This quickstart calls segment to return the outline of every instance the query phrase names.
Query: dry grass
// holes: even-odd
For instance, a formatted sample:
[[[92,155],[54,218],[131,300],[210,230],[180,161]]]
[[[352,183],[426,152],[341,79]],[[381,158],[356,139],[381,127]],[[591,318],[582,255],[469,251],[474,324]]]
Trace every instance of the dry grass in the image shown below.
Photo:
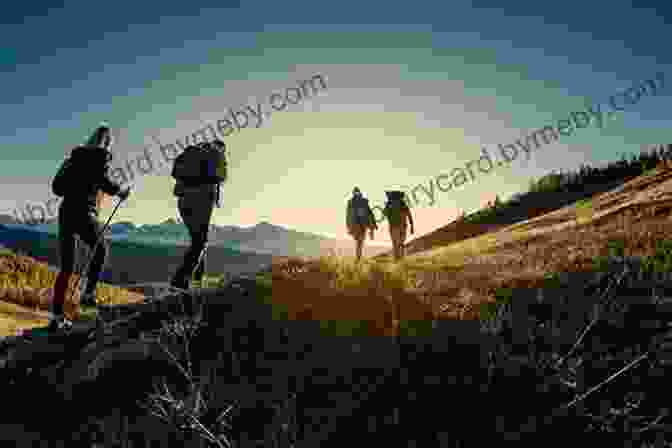
[[[289,319],[332,321],[362,321],[367,323],[369,333],[381,335],[392,335],[396,324],[396,310],[394,304],[398,304],[405,316],[424,316],[426,311],[419,303],[415,303],[412,296],[404,292],[406,281],[402,273],[382,264],[366,262],[357,265],[352,259],[332,257],[325,257],[312,261],[287,261],[273,266],[272,277],[272,300],[274,304],[284,305]]]
[[[437,282],[442,276],[459,277],[459,269],[436,264],[431,266],[365,261],[357,262],[350,258],[324,257],[313,261],[292,260],[274,264],[272,276],[272,299],[274,303],[285,305],[289,319],[311,319],[323,321],[363,321],[368,323],[369,334],[394,335],[398,331],[400,322],[430,321],[446,311],[438,309],[444,304],[435,298],[443,297],[447,303],[452,298],[448,309],[458,318],[476,318],[469,292],[456,288],[453,281],[449,286]]]
[[[19,328],[28,328],[44,324],[46,317],[26,320],[21,317],[21,313],[35,312],[38,317],[40,311],[44,312],[49,311],[53,296],[53,289],[57,273],[49,270],[48,266],[29,257],[16,255],[6,251],[0,254],[0,303],[5,302],[0,310],[1,314],[0,332],[5,336],[7,331],[12,332],[12,319]],[[132,303],[143,299],[142,295],[112,286],[100,283],[97,292],[99,303],[110,304]],[[79,294],[72,294],[74,286],[79,278],[73,274],[67,296],[65,307],[66,315],[73,319],[80,317]],[[21,306],[14,309],[8,309],[6,303]]]
[[[23,330],[47,325],[48,321],[48,316],[45,312],[32,311],[23,307],[2,301],[0,301],[0,337],[5,336],[14,335]]]

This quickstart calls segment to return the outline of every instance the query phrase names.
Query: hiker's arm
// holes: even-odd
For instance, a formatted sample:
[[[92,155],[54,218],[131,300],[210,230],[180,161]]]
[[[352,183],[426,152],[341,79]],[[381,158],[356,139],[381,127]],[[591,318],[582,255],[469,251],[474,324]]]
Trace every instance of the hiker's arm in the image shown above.
[[[348,230],[352,227],[352,222],[351,205],[350,200],[346,206],[346,226]]]
[[[102,172],[100,175],[101,181],[99,185],[101,190],[105,193],[111,196],[118,196],[122,190],[121,185],[117,183],[110,179],[109,174],[109,162],[103,163]]]
[[[371,223],[373,223],[373,225],[372,227],[377,230],[378,228],[377,222],[376,221],[375,216],[371,208],[369,206],[369,218]]]

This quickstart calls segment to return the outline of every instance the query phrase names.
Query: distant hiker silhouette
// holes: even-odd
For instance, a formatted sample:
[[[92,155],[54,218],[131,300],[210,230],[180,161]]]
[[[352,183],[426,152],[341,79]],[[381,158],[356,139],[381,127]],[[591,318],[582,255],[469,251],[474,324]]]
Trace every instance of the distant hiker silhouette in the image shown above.
[[[366,237],[366,231],[369,230],[372,241],[374,237],[374,230],[378,229],[373,212],[369,204],[368,199],[364,198],[359,188],[355,187],[353,190],[353,196],[349,199],[346,210],[346,224],[349,234],[355,239],[356,245],[356,259],[360,261],[362,254],[363,244]]]
[[[403,191],[386,191],[387,201],[383,211],[388,221],[390,236],[393,243],[393,249],[394,259],[398,261],[404,257],[405,253],[404,245],[407,237],[407,226],[410,222],[410,233],[414,234],[414,226],[411,212],[405,200],[405,196]]]
[[[71,327],[71,322],[64,317],[64,307],[65,297],[75,265],[75,234],[93,251],[88,274],[88,280],[84,293],[80,295],[80,305],[96,306],[96,286],[107,255],[107,249],[104,244],[99,244],[103,229],[98,221],[98,215],[101,196],[101,192],[113,196],[119,196],[123,201],[130,195],[130,188],[123,189],[108,177],[109,164],[112,159],[111,147],[113,142],[110,128],[104,125],[98,127],[84,145],[78,146],[72,150],[70,156],[64,161],[52,182],[53,193],[64,198],[58,212],[59,238],[59,246],[61,262],[61,269],[57,276],[54,288],[53,311],[54,316],[49,325],[49,330],[67,329]]]
[[[205,259],[210,222],[214,205],[220,206],[220,185],[228,179],[225,145],[221,140],[217,140],[187,147],[175,160],[171,174],[176,181],[173,192],[178,198],[178,207],[179,213],[190,234],[191,244],[184,257],[183,263],[174,275],[170,282],[171,286],[182,289],[187,289],[191,279],[201,284],[205,272],[206,264]]]

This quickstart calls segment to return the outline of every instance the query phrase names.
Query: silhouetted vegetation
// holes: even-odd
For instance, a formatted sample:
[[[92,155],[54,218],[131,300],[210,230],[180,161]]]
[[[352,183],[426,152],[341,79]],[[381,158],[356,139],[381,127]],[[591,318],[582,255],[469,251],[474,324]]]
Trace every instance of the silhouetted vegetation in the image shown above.
[[[487,207],[465,216],[464,222],[478,224],[494,222],[505,224],[510,224],[549,212],[585,198],[608,191],[621,184],[652,170],[660,163],[672,157],[672,144],[666,144],[650,150],[642,150],[639,155],[632,155],[629,161],[624,154],[620,160],[609,163],[602,167],[592,167],[583,163],[577,170],[552,172],[530,183],[529,191],[513,195],[508,201],[500,202],[499,197]]]

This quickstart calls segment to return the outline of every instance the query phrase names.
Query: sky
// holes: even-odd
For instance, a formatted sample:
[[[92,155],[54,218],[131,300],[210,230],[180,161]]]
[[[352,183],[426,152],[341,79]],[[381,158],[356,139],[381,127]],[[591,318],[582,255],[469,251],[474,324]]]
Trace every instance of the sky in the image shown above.
[[[602,128],[591,124],[510,163],[475,177],[413,204],[416,235],[427,233],[451,221],[463,210],[472,212],[499,195],[501,199],[526,189],[530,181],[553,170],[575,169],[582,163],[600,165],[653,144],[666,143],[670,125],[669,94],[672,83],[671,57],[666,39],[672,7],[649,0],[634,2],[543,2],[503,1],[399,2],[217,1],[163,2],[147,1],[99,3],[76,1],[15,2],[0,15],[0,39],[13,45],[0,48],[0,83],[4,93],[0,106],[1,190],[0,214],[51,200],[50,182],[63,158],[103,120],[115,129],[115,165],[134,189],[112,221],[131,220],[137,224],[156,223],[178,216],[169,165],[158,144],[167,145],[220,122],[229,153],[230,180],[222,188],[222,206],[212,215],[214,224],[248,226],[264,221],[301,231],[346,239],[345,206],[354,186],[359,186],[374,206],[384,204],[384,191],[425,185],[482,156],[482,148],[496,155],[498,148],[596,103],[608,104],[609,97],[663,73],[668,83],[655,95],[647,95],[613,115]],[[260,123],[247,111],[247,126],[225,128],[233,112],[260,107],[266,115]],[[382,223],[375,242],[389,243],[388,227]],[[106,219],[116,202],[109,201],[100,217]],[[301,81],[323,79],[314,90]],[[138,162],[143,153],[152,162]]]

